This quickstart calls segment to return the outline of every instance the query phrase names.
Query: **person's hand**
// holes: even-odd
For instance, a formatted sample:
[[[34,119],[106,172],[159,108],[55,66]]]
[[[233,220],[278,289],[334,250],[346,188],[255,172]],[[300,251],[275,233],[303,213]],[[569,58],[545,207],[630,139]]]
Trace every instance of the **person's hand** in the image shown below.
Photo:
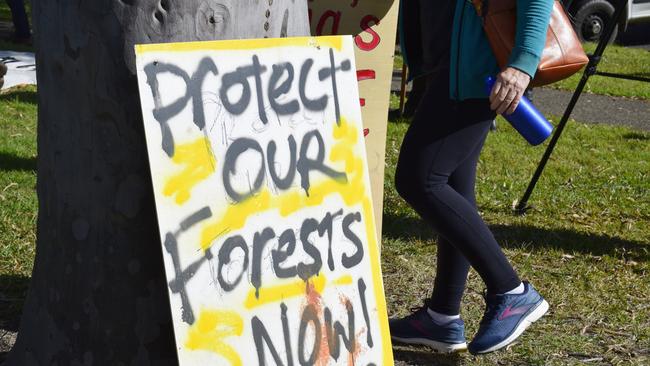
[[[509,67],[498,74],[493,88],[489,97],[490,104],[490,108],[498,114],[509,114],[513,113],[530,82],[530,76],[524,72],[512,67]]]

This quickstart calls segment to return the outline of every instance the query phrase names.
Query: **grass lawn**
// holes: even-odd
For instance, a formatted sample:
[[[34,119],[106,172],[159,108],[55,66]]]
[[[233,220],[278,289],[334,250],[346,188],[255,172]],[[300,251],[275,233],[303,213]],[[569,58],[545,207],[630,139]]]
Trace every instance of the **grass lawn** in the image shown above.
[[[479,166],[478,197],[480,209],[523,278],[531,280],[551,303],[550,314],[531,328],[513,347],[492,355],[475,357],[466,354],[455,357],[435,356],[421,348],[395,347],[398,364],[523,365],[565,365],[569,364],[624,365],[648,365],[650,359],[650,134],[622,128],[574,123],[570,124],[531,201],[537,207],[525,217],[513,216],[510,211],[512,201],[520,196],[543,149],[530,147],[502,120],[497,133],[491,133]],[[18,317],[33,261],[37,204],[35,193],[36,116],[35,87],[15,89],[0,96],[0,332]],[[389,126],[383,247],[383,264],[387,298],[391,315],[405,315],[429,293],[435,266],[436,238],[420,221],[413,211],[397,196],[392,184],[394,170],[401,139],[408,126],[404,121],[391,121]],[[469,338],[475,333],[483,309],[482,284],[476,274],[472,272],[463,308]]]
[[[631,48],[614,45],[610,45],[606,48],[597,71],[606,72],[650,78],[650,51],[642,49]],[[650,83],[639,82],[612,78],[595,75],[590,78],[585,88],[585,91],[596,94],[628,97],[642,99],[650,99]],[[582,76],[582,71],[567,79],[551,85],[551,87],[559,89],[573,91],[577,86],[579,81]],[[596,46],[594,43],[587,43],[584,45],[586,53],[594,53]]]
[[[36,178],[36,148],[35,144],[36,128],[36,99],[35,87],[15,89],[7,94],[0,94],[0,362],[5,338],[4,329],[16,329],[22,303],[25,296],[33,263],[37,206],[35,190]]]
[[[550,314],[537,323],[512,347],[505,351],[482,357],[434,357],[418,348],[398,347],[397,359],[410,359],[415,364],[511,365],[577,365],[589,360],[599,365],[619,364],[648,365],[650,361],[650,135],[622,128],[574,123],[570,124],[531,200],[536,208],[526,216],[514,216],[510,209],[513,201],[520,197],[544,148],[531,148],[501,119],[498,132],[490,134],[480,162],[477,186],[479,208],[522,277],[533,282],[551,304]],[[435,236],[421,222],[415,213],[398,196],[393,187],[393,174],[400,144],[408,125],[397,121],[389,124],[385,194],[383,266],[390,315],[405,315],[431,292],[435,264]],[[470,338],[476,330],[483,310],[482,283],[476,273],[472,271],[462,311]]]
[[[1,1],[0,4],[0,21],[2,21],[11,22],[12,18],[11,13],[11,11],[6,1]],[[31,5],[30,1],[26,0],[24,2],[25,4],[26,10],[31,23]]]
[[[598,67],[598,71],[637,76],[650,78],[650,51],[646,50],[619,46],[611,44],[607,47]],[[627,97],[646,100],[650,99],[650,83],[646,83],[612,78],[595,75],[590,78],[585,88],[585,92],[596,94]],[[576,74],[569,78],[550,85],[549,87],[563,90],[574,91],[583,74],[582,70]],[[400,55],[396,55],[394,65],[395,70],[401,70],[403,63],[403,57]],[[586,53],[594,53],[596,46],[594,43],[586,43],[584,46]]]
[[[6,50],[26,52],[34,52],[33,46],[29,45],[16,44],[4,39],[0,38],[0,50]],[[9,23],[13,27],[11,15],[11,12],[6,2],[7,1],[0,1],[0,22],[5,22]],[[25,1],[26,10],[30,21],[30,26],[33,26],[31,19],[31,5],[29,1]],[[7,35],[1,35],[4,36],[11,36],[11,34]]]

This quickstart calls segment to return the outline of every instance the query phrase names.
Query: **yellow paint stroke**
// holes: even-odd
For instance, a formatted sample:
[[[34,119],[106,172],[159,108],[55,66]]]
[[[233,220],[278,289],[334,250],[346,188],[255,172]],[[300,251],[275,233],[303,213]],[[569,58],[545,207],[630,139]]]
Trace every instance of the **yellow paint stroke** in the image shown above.
[[[245,308],[249,310],[261,306],[286,300],[292,298],[301,296],[307,293],[308,284],[301,280],[297,280],[286,284],[274,286],[266,288],[260,288],[259,294],[259,298],[256,297],[256,291],[253,287],[249,292],[244,304]],[[320,295],[328,285],[325,275],[321,274],[309,281],[313,287],[313,290]],[[337,279],[331,281],[329,285],[340,286],[350,285],[354,282],[350,275],[345,275]]]
[[[191,191],[198,183],[207,178],[215,172],[216,162],[210,146],[210,142],[206,137],[202,137],[193,142],[177,146],[172,161],[179,165],[184,165],[184,169],[179,173],[169,178],[164,186],[163,193],[165,197],[175,196],[175,202],[180,205],[189,200]]]
[[[335,36],[323,36],[321,37],[304,37],[253,39],[247,40],[224,40],[218,41],[196,42],[165,43],[159,44],[141,44],[135,46],[135,51],[137,55],[154,52],[177,52],[200,51],[223,50],[252,50],[268,48],[292,47],[329,47],[341,51],[343,47],[343,37]]]
[[[250,216],[273,209],[277,209],[282,217],[286,217],[306,207],[311,207],[321,205],[325,198],[335,194],[339,195],[347,206],[352,206],[363,202],[364,198],[369,200],[367,191],[364,182],[364,167],[362,158],[355,155],[354,149],[359,142],[359,133],[355,127],[342,118],[341,124],[335,127],[333,133],[335,143],[331,150],[329,159],[335,165],[343,166],[348,178],[347,182],[327,179],[314,183],[310,188],[308,197],[301,188],[295,188],[278,195],[273,195],[267,188],[237,204],[228,206],[224,211],[222,215],[218,216],[204,227],[201,234],[200,245],[203,250],[209,249],[212,245],[214,240],[230,231],[242,228]]]
[[[390,336],[390,331],[388,327],[388,315],[381,270],[379,248],[375,230],[374,213],[372,202],[368,196],[363,199],[363,209],[366,226],[370,264],[372,271],[372,279],[377,312],[376,315],[380,330],[379,332],[381,339],[383,354],[383,365],[393,365],[394,361]]]
[[[186,347],[191,350],[198,350],[209,351],[217,354],[229,361],[232,366],[242,366],[242,362],[241,358],[234,348],[224,342],[224,338],[241,336],[243,331],[243,320],[240,315],[233,311],[221,310],[202,310],[196,323],[189,329]]]
[[[353,282],[352,276],[350,275],[345,275],[341,277],[333,281],[332,280],[332,284],[338,286],[351,285]]]
[[[308,284],[302,280],[298,280],[285,284],[259,289],[259,299],[256,295],[256,289],[252,288],[249,292],[244,304],[245,308],[249,310],[253,308],[269,304],[304,295],[307,291]],[[326,285],[326,277],[321,273],[310,281],[315,291],[320,294],[322,293]]]

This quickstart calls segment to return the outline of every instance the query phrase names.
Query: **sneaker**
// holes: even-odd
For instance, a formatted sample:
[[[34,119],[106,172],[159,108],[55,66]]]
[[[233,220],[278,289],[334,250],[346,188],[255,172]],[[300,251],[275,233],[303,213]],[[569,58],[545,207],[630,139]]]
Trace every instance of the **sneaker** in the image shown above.
[[[524,293],[514,295],[486,295],[486,310],[476,335],[468,347],[470,353],[475,354],[489,353],[505,347],[521,335],[531,324],[539,319],[548,311],[549,305],[537,291],[529,283],[524,281]]]
[[[456,319],[444,325],[439,325],[434,322],[427,312],[427,306],[425,305],[408,316],[400,319],[390,319],[389,324],[392,341],[401,343],[419,345],[425,345],[440,353],[452,353],[466,350],[467,346],[464,334],[464,322],[460,319]]]

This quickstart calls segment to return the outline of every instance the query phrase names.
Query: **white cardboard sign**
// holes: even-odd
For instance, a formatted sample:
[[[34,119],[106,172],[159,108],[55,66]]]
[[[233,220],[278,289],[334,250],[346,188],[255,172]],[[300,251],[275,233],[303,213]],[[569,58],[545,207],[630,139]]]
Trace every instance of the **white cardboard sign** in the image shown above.
[[[139,87],[179,360],[184,365],[393,365],[392,355],[371,198],[352,42],[352,37],[291,38],[146,45],[136,46]]]

